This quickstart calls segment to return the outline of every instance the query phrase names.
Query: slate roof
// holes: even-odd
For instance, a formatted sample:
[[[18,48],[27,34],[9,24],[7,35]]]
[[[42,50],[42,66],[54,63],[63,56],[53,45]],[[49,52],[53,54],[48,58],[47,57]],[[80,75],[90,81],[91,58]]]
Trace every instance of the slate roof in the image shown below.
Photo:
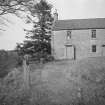
[[[65,30],[72,30],[87,29],[105,29],[105,18],[94,18],[90,19],[79,19],[65,20],[57,20],[54,25],[53,29],[54,31]]]

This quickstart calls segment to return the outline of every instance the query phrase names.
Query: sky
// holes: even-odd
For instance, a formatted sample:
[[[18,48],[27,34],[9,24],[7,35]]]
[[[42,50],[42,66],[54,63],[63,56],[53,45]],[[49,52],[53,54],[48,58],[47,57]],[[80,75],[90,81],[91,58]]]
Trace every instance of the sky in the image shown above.
[[[105,0],[46,0],[53,5],[53,12],[56,8],[58,12],[59,19],[63,20],[64,19],[75,19],[92,18],[105,18]],[[22,42],[25,38],[25,32],[23,31],[24,27],[27,27],[23,22],[21,19],[17,18],[14,16],[9,16],[8,19],[11,20],[12,24],[8,24],[8,25],[5,29],[7,30],[3,32],[0,32],[0,49],[11,50],[15,48],[17,42]]]
[[[54,9],[55,7],[58,11],[59,17],[59,19],[68,19],[83,18],[97,18],[95,17],[100,18],[105,17],[105,0],[47,0],[54,5]]]

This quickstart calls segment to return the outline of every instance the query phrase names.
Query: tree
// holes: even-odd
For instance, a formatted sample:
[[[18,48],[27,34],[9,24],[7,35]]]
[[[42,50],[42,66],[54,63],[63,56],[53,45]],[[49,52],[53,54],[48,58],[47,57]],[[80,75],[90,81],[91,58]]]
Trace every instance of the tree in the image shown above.
[[[28,20],[29,21],[33,23],[34,25],[32,30],[31,31],[27,30],[27,33],[26,38],[29,39],[25,41],[23,48],[25,53],[28,53],[35,56],[40,60],[40,58],[46,58],[47,55],[51,55],[51,32],[53,19],[51,13],[52,5],[47,2],[44,0],[40,0],[40,2],[34,5],[34,7],[31,11],[32,16],[36,18],[35,19],[34,21],[33,19],[29,17]]]
[[[13,14],[17,12],[18,11],[25,11],[26,10],[27,11],[28,10],[30,6],[34,6],[32,4],[34,3],[31,3],[35,1],[33,0],[0,0],[0,15],[3,15],[9,13],[13,13]]]
[[[27,23],[31,23],[34,24],[33,29],[31,31],[27,31],[27,32],[26,38],[31,40],[29,41],[25,41],[27,42],[23,43],[23,47],[19,48],[23,51],[24,55],[26,53],[31,53],[29,54],[34,55],[36,54],[39,59],[44,56],[48,54],[51,54],[51,47],[50,43],[51,39],[51,31],[52,23],[53,19],[51,13],[52,5],[45,1],[46,0],[41,0],[38,2],[34,2],[37,0],[0,0],[0,13],[1,17],[2,15],[10,13],[15,14],[18,16],[20,16],[22,14],[26,13]]]
[[[28,14],[26,13],[31,11],[31,8],[33,8],[33,4],[35,4],[37,0],[0,0],[0,20],[2,20],[2,23],[0,22],[1,27],[4,26],[6,25],[3,25],[9,21],[7,18],[5,18],[6,13],[7,14],[14,14],[19,17],[21,17],[21,14],[23,19],[23,14],[25,14],[23,13]],[[4,29],[3,28],[0,28],[0,30],[4,31]],[[4,21],[5,19],[6,21],[7,22]]]

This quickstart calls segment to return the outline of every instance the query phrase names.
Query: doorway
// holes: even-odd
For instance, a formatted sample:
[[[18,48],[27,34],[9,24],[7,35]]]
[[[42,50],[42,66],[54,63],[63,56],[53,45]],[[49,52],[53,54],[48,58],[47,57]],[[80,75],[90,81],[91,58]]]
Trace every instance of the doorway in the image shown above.
[[[75,51],[74,46],[70,45],[71,46],[66,46],[66,59],[75,59]]]
[[[102,45],[102,56],[105,56],[105,45]]]

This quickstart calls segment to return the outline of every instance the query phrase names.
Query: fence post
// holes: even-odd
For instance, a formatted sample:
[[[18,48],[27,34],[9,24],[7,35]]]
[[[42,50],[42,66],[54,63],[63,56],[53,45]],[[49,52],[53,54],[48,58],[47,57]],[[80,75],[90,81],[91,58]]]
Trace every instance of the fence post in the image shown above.
[[[29,56],[28,55],[24,55],[23,62],[23,73],[24,87],[25,89],[29,89],[30,87],[30,74],[29,61]]]

